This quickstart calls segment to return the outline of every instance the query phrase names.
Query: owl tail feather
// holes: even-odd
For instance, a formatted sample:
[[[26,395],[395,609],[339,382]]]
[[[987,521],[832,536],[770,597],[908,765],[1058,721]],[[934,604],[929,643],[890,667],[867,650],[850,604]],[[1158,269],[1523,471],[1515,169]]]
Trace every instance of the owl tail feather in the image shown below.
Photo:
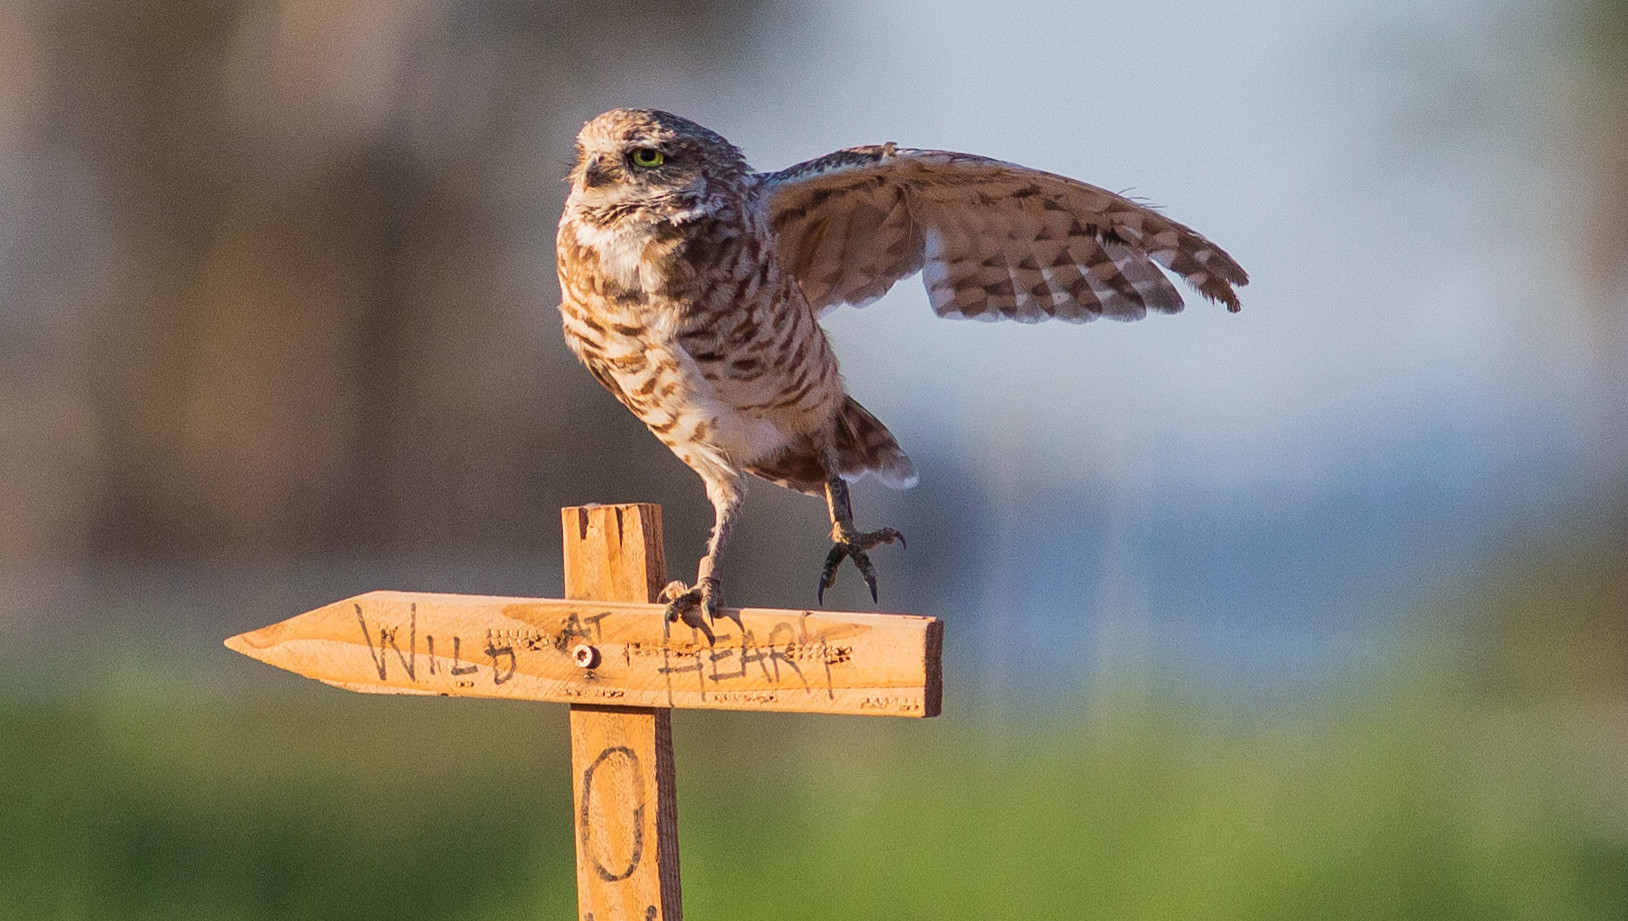
[[[840,473],[845,479],[856,481],[866,474],[873,474],[886,486],[896,489],[906,489],[917,485],[918,477],[914,465],[887,428],[858,402],[849,396],[838,416],[836,438]]]
[[[918,479],[914,465],[885,426],[849,396],[838,414],[835,426],[835,444],[840,476],[853,482],[868,474],[874,474],[888,487],[903,489],[916,485]],[[806,440],[766,462],[757,463],[745,468],[752,474],[775,484],[816,496],[823,495],[825,483],[825,470],[813,442]]]

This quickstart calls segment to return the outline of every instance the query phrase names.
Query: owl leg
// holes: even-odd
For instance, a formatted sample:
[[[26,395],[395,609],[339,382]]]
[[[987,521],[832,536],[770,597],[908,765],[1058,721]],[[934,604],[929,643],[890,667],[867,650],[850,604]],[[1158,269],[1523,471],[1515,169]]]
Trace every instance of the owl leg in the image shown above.
[[[684,619],[686,623],[694,623],[685,615],[692,611],[704,614],[708,621],[716,620],[722,603],[721,584],[717,576],[722,550],[728,539],[732,524],[744,500],[744,480],[737,474],[728,479],[707,480],[707,491],[715,513],[715,519],[706,554],[700,560],[695,585],[687,586],[681,581],[673,581],[662,591],[660,599],[669,601],[665,616],[669,622]]]
[[[905,543],[903,535],[890,527],[871,532],[859,532],[853,524],[850,496],[846,482],[839,475],[831,474],[826,478],[825,493],[832,524],[833,546],[821,571],[817,595],[823,605],[823,592],[833,584],[843,558],[851,558],[868,586],[874,603],[877,599],[877,577],[875,569],[866,552],[878,544]]]

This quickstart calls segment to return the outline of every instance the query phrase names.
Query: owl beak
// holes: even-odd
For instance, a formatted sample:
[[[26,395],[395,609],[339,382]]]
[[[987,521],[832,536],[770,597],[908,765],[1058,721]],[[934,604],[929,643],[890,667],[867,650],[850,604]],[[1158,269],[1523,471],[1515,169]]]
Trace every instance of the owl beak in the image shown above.
[[[609,182],[609,177],[603,168],[601,155],[596,154],[589,157],[583,167],[582,177],[584,186],[588,188],[598,187]]]

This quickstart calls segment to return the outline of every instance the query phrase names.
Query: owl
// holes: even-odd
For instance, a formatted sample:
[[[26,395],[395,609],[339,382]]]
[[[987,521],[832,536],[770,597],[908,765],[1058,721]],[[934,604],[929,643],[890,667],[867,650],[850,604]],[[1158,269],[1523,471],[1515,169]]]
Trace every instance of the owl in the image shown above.
[[[589,372],[701,478],[714,511],[713,527],[693,585],[675,581],[663,594],[669,619],[715,618],[721,605],[720,559],[743,500],[747,474],[826,500],[833,544],[818,575],[819,600],[850,559],[876,599],[877,574],[868,551],[904,539],[894,528],[862,531],[855,527],[848,484],[870,473],[890,487],[907,488],[918,479],[913,463],[886,427],[847,393],[819,316],[842,305],[868,305],[902,278],[921,272],[933,311],[940,316],[995,321],[1134,319],[1182,310],[1183,298],[1160,267],[1233,312],[1248,275],[1231,257],[1199,233],[1123,196],[1057,175],[970,154],[882,145],[849,148],[771,173],[753,172],[740,150],[712,130],[657,109],[615,109],[588,121],[577,135],[570,189],[558,229],[557,256],[564,338]]]

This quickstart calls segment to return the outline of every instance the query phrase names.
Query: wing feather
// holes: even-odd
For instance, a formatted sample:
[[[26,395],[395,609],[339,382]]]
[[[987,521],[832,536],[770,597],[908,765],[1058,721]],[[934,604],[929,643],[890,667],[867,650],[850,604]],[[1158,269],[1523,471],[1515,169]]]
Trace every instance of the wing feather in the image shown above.
[[[1136,320],[1150,311],[1172,313],[1183,309],[1182,296],[1159,267],[1181,277],[1204,296],[1238,310],[1235,288],[1248,283],[1247,273],[1219,247],[1191,229],[1123,196],[1074,180],[996,160],[944,151],[902,149],[889,145],[848,149],[761,177],[762,205],[768,210],[778,260],[796,276],[810,304],[822,312],[844,303],[862,305],[877,299],[900,279],[921,270],[933,310],[941,316],[1032,322],[1054,317],[1079,322],[1101,316]]]

